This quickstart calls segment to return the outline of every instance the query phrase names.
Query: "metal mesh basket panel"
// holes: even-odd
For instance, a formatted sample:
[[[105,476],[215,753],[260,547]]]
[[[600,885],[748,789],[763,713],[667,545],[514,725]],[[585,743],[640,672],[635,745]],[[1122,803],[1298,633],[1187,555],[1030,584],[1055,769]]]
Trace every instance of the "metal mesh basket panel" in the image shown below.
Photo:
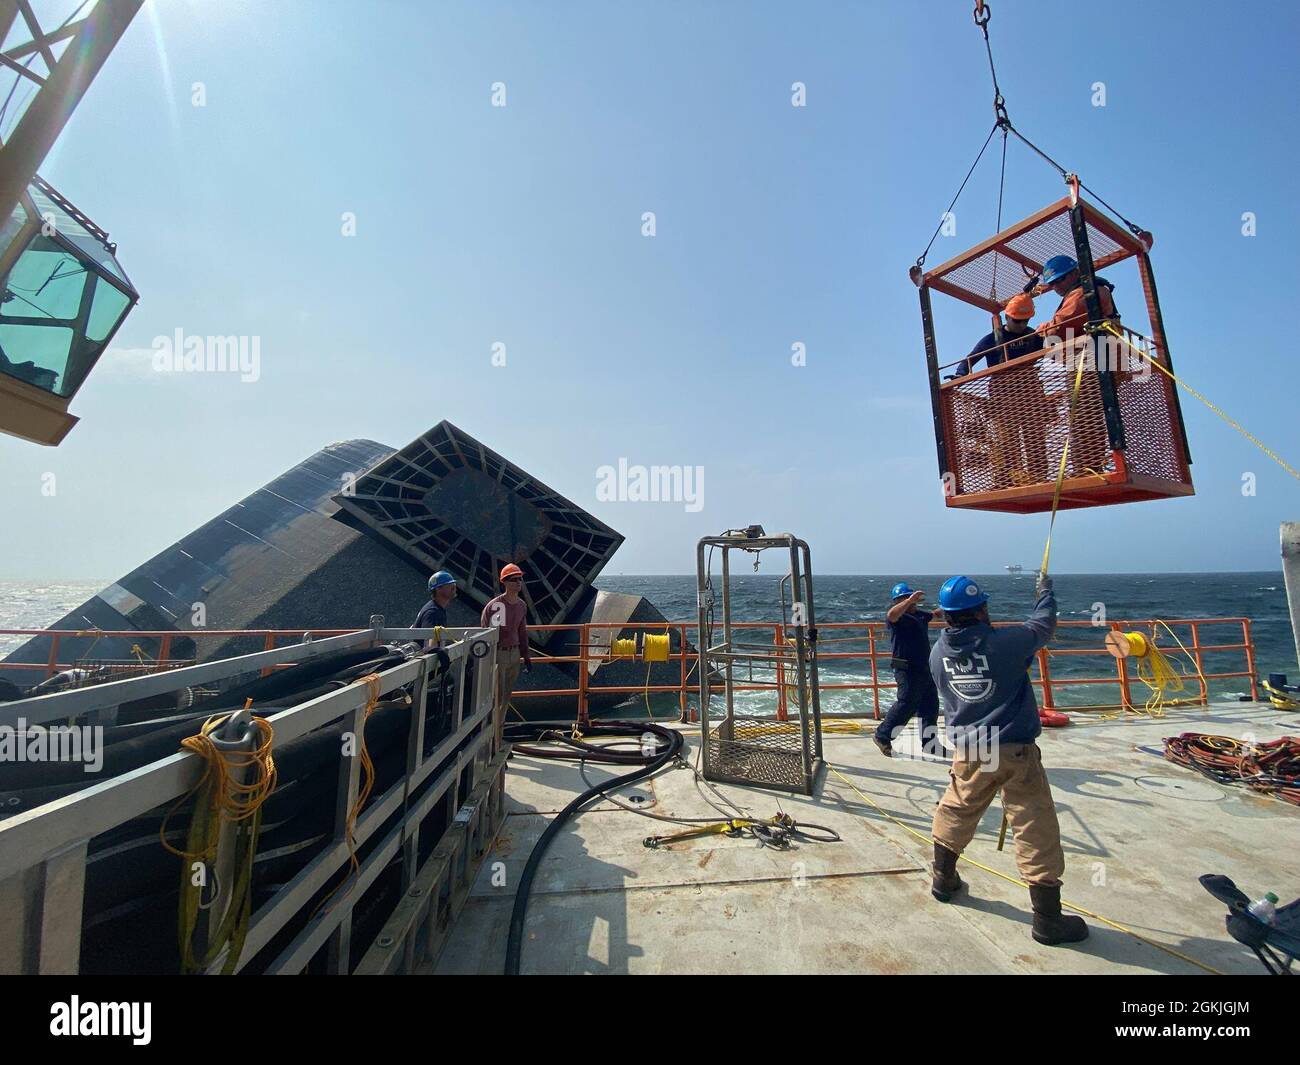
[[[1173,384],[1161,371],[1143,365],[1137,372],[1128,372],[1117,375],[1117,394],[1126,436],[1125,459],[1131,474],[1145,476],[1176,483],[1190,484],[1190,476],[1183,458]]]
[[[978,257],[935,276],[979,299],[991,299],[1000,304],[1021,291],[1028,280],[1021,260],[992,247]],[[1055,255],[1075,256],[1076,251],[1068,214],[1063,212],[1047,219],[1032,229],[1007,241],[1006,247],[1034,265],[1030,272],[1037,272],[1045,261]],[[1112,237],[1089,221],[1086,226],[1094,262],[1124,249]]]
[[[1066,478],[1115,470],[1109,447],[1097,375],[1085,370],[1076,404],[1072,434],[1069,430],[1068,404],[1074,376],[1071,360],[1050,352],[1036,358],[1003,364],[983,375],[957,382],[941,391],[941,406],[954,489],[959,494],[981,493],[1032,485],[1053,485],[1066,439],[1070,440]]]

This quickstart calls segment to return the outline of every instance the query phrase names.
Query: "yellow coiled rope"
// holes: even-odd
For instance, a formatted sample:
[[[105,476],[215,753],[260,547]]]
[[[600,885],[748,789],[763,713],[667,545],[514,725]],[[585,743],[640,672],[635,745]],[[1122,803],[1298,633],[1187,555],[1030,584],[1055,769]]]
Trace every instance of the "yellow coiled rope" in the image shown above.
[[[224,976],[234,972],[245,941],[251,909],[252,875],[263,805],[276,788],[276,771],[272,755],[273,729],[268,721],[254,717],[249,724],[259,735],[250,751],[223,750],[215,745],[212,735],[234,715],[224,714],[208,718],[197,735],[183,739],[180,747],[204,759],[204,771],[196,785],[167,812],[160,827],[160,842],[167,851],[182,858],[178,926],[182,972],[197,973],[205,970],[229,947],[222,971]],[[194,936],[202,903],[203,888],[215,871],[222,820],[239,824],[235,845],[234,880],[224,917],[200,956],[195,955]],[[169,819],[192,795],[196,797],[184,851],[170,845],[166,838]],[[247,773],[246,783],[237,779]]]

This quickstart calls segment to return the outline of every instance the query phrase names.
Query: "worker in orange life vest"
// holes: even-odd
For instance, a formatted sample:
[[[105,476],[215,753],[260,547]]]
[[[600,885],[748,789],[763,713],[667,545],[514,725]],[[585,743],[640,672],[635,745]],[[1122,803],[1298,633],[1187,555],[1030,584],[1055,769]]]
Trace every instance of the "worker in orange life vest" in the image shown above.
[[[1088,310],[1077,261],[1068,255],[1058,255],[1049,259],[1044,265],[1041,283],[1044,290],[1050,289],[1063,299],[1053,317],[1039,326],[1037,332],[1042,336],[1068,340],[1071,334],[1066,331],[1071,329],[1074,335],[1081,335],[1088,320]],[[1113,284],[1097,276],[1095,286],[1103,317],[1118,323],[1119,317],[1112,294]]]
[[[1063,299],[1053,317],[1039,326],[1037,331],[1049,341],[1065,341],[1073,357],[1085,357],[1090,360],[1093,348],[1091,342],[1085,346],[1071,345],[1073,341],[1087,336],[1088,309],[1077,260],[1067,255],[1058,255],[1046,260],[1041,279],[1042,287],[1053,291]],[[1107,453],[1108,444],[1099,431],[1090,431],[1076,424],[1070,438],[1070,463],[1072,476],[1103,471],[1110,460]],[[1112,294],[1113,285],[1102,277],[1096,277],[1094,286],[1103,318],[1118,325],[1120,317]],[[1118,347],[1106,342],[1099,351],[1100,367],[1120,371]],[[1074,365],[1067,360],[1067,369]]]

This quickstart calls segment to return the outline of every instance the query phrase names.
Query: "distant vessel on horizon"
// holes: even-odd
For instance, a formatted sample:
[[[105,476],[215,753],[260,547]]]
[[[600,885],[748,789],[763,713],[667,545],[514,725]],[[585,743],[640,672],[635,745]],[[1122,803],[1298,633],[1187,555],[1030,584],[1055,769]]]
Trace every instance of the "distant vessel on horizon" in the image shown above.
[[[1019,564],[1009,564],[1005,566],[1006,571],[1011,574],[1018,574],[1023,572],[1023,566]]]

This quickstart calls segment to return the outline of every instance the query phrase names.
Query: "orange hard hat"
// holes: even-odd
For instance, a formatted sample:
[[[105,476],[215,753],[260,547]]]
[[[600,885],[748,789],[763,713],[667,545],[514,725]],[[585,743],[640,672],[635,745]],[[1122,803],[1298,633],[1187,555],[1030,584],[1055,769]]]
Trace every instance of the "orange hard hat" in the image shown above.
[[[507,578],[517,576],[523,578],[523,572],[518,565],[511,563],[504,566],[499,573],[499,578],[503,583]]]
[[[1018,320],[1031,320],[1035,312],[1035,308],[1032,298],[1026,293],[1021,292],[1007,300],[1004,310],[1007,315]]]

